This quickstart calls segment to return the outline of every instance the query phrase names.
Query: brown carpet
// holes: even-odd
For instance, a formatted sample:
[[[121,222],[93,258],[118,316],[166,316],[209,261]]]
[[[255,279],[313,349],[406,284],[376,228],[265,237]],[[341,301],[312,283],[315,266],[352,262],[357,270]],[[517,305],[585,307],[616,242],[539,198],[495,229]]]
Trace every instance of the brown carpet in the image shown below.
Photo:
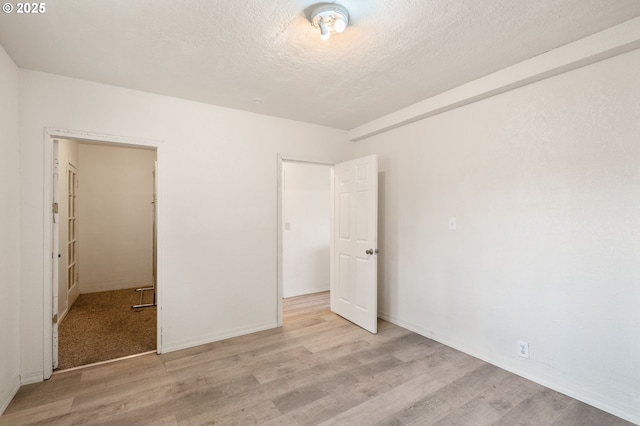
[[[81,294],[59,326],[59,370],[61,370],[155,350],[156,346],[156,307],[140,308],[133,309],[131,306],[140,302],[140,293],[130,289],[95,293]],[[152,292],[145,292],[144,303],[152,303]]]

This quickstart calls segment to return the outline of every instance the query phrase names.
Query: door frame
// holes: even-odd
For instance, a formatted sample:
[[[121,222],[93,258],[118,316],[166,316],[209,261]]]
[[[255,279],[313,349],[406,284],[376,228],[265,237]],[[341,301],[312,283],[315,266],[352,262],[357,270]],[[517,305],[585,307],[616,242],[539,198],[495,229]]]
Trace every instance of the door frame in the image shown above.
[[[60,179],[59,142],[57,139],[51,139],[52,151],[52,186],[51,184],[52,197],[50,205],[52,206],[52,214],[49,215],[52,228],[51,232],[52,238],[51,244],[52,292],[52,304],[51,302],[52,311],[51,316],[56,316],[57,320],[51,324],[52,328],[52,369],[58,368],[58,353],[59,349],[58,334],[58,326],[61,316],[59,309],[59,274],[60,262],[59,237],[60,217],[59,212],[53,209],[54,203],[60,204],[59,183]]]
[[[283,166],[282,162],[288,162],[292,163],[329,166],[332,174],[334,163],[298,159],[292,158],[285,158],[278,153],[276,156],[277,162],[277,327],[283,326],[283,308],[282,304],[283,292],[283,236],[284,229],[283,225],[284,215],[284,191],[282,179]],[[331,243],[330,251],[333,252],[333,239],[331,239]],[[330,258],[330,269],[332,269],[333,262]],[[330,221],[333,221],[333,215],[330,213]],[[331,199],[331,210],[332,212],[333,201]],[[330,278],[334,275],[330,272]]]
[[[77,141],[123,147],[146,148],[155,148],[158,166],[157,183],[157,260],[158,264],[157,275],[157,337],[156,350],[158,354],[162,353],[162,295],[164,286],[162,284],[162,243],[163,237],[162,204],[164,187],[162,169],[164,150],[162,141],[127,137],[46,127],[44,131],[43,146],[44,194],[43,237],[44,241],[43,248],[43,313],[43,337],[44,379],[50,378],[53,372],[53,293],[58,291],[58,277],[53,275],[53,262],[58,260],[52,258],[53,228],[51,209],[53,201],[53,139],[72,139]]]

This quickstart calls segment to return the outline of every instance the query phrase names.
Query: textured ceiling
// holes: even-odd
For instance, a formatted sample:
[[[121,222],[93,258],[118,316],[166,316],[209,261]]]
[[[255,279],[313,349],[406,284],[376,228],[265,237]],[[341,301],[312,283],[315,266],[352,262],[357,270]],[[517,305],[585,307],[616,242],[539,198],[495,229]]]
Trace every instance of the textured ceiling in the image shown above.
[[[640,0],[342,0],[351,15],[351,24],[344,33],[333,35],[329,41],[322,41],[308,20],[309,10],[319,2],[311,0],[57,0],[46,2],[46,13],[37,15],[0,14],[0,43],[20,67],[297,120],[345,129],[349,129],[477,78],[640,15]],[[263,103],[252,102],[259,96]]]

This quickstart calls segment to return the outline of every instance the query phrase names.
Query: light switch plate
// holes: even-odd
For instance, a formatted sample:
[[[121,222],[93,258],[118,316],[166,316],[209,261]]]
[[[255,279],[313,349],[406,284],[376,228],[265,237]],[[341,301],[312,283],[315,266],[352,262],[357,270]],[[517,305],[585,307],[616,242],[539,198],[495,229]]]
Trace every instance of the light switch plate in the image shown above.
[[[449,217],[448,225],[448,229],[451,230],[455,231],[457,228],[456,217]]]

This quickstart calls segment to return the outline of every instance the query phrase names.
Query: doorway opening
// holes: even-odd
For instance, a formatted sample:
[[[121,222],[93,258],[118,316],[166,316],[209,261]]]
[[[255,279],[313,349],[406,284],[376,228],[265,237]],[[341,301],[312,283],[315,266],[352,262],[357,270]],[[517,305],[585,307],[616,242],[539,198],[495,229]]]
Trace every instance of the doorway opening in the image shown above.
[[[330,310],[344,318],[367,330],[373,334],[377,334],[377,257],[379,250],[377,246],[378,180],[378,159],[375,154],[333,165],[329,170],[329,230],[329,262]],[[293,224],[287,220],[287,179],[282,157],[278,156],[278,302],[278,326],[282,326],[284,288],[287,272],[285,264],[286,253],[286,232],[291,231]]]
[[[103,139],[64,131],[50,131],[48,141],[52,156],[51,193],[54,214],[51,220],[51,307],[53,318],[49,343],[51,350],[51,369],[63,370],[153,351],[160,353],[160,321],[156,306],[160,302],[157,270],[157,177],[158,143]]]
[[[279,303],[286,303],[287,318],[282,318],[279,325],[295,317],[296,305],[301,309],[329,309],[330,273],[330,247],[331,165],[319,163],[284,160],[280,163],[280,227],[279,239],[281,246],[280,259],[281,273],[279,277],[281,291]],[[281,307],[278,315],[282,315]]]

